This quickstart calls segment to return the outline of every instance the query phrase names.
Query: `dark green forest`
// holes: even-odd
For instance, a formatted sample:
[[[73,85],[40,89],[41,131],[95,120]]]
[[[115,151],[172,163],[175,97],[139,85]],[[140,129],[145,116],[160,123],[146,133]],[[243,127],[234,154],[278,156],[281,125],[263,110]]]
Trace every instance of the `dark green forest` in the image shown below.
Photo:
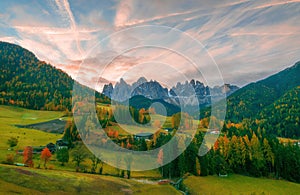
[[[272,104],[262,110],[263,111],[259,114],[260,124],[260,128],[265,129],[268,134],[272,133],[282,137],[299,138],[300,136],[300,86],[294,88],[286,93]]]

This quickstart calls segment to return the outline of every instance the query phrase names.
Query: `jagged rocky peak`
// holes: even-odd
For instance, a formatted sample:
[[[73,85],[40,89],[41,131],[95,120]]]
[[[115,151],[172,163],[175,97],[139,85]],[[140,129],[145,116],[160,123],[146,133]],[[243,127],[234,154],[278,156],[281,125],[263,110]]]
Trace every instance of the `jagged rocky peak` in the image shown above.
[[[110,84],[106,84],[104,85],[102,93],[106,96],[109,97],[111,97],[113,91],[113,87],[112,83],[108,83]]]
[[[125,81],[122,77],[119,82],[116,83],[111,96],[112,99],[118,101],[124,101],[130,98],[131,86],[125,82]]]
[[[123,78],[121,78],[119,84],[124,85],[122,84],[126,84],[127,86],[127,84]]]
[[[142,95],[148,98],[153,99],[164,99],[168,97],[168,90],[167,88],[163,88],[157,81],[150,80],[152,81],[146,82],[145,82],[139,85],[135,88],[133,90],[131,95],[133,96],[136,95]]]
[[[204,86],[204,84],[197,80],[196,82],[193,78],[190,82],[186,81],[183,83],[178,82],[175,87],[172,87],[170,91],[170,94],[173,96],[180,96],[185,97],[193,95],[199,96],[204,96],[209,95],[209,88]]]
[[[140,77],[137,81],[132,84],[132,87],[135,88],[142,84],[147,82],[147,79],[144,77]]]
[[[141,77],[137,80],[138,81],[136,82],[141,84],[147,82],[147,79],[145,77]]]
[[[116,83],[114,87],[110,84],[105,85],[102,93],[110,97],[114,100],[119,101],[123,101],[127,100],[131,97],[138,95],[141,95],[150,99],[161,99],[173,104],[178,104],[179,100],[183,98],[191,104],[196,104],[193,97],[196,96],[201,104],[210,104],[210,97],[211,91],[215,98],[220,98],[224,97],[224,92],[227,96],[231,94],[239,88],[228,84],[222,86],[218,86],[211,88],[205,85],[201,82],[197,80],[192,79],[191,81],[179,82],[174,86],[170,89],[165,88],[158,82],[154,80],[148,81],[145,77],[141,77],[131,85],[126,83],[126,81],[122,78]]]

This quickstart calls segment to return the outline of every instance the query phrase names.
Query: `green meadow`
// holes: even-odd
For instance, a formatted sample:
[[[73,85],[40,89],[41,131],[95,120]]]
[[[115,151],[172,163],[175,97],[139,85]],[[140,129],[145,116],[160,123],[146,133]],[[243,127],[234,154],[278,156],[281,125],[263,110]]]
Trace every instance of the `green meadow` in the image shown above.
[[[186,179],[184,181],[185,186],[188,187],[190,193],[195,195],[206,194],[206,195],[211,194],[243,194],[247,195],[253,194],[251,195],[258,194],[256,195],[265,194],[299,194],[300,188],[300,184],[298,184],[282,180],[276,180],[264,178],[256,178],[239,175],[233,174],[232,176],[231,173],[228,177],[224,177],[212,176],[202,177],[190,176]]]
[[[1,105],[0,108],[0,160],[5,159],[6,155],[14,151],[8,151],[9,147],[7,144],[7,140],[11,137],[15,137],[18,138],[19,142],[15,149],[15,150],[19,149],[23,149],[27,146],[44,146],[51,142],[55,143],[56,140],[63,136],[60,134],[53,134],[44,132],[37,130],[23,128],[19,128],[14,125],[35,124],[33,123],[43,122],[59,118],[64,115],[62,112],[44,111],[38,111],[25,109],[17,107],[5,106]]]
[[[27,146],[44,146],[50,142],[55,143],[57,139],[61,138],[63,134],[57,134],[49,133],[38,130],[23,128],[19,128],[14,125],[23,125],[49,121],[51,120],[60,118],[64,115],[63,112],[43,111],[39,111],[10,106],[4,106],[0,105],[0,130],[1,134],[0,139],[0,163],[6,159],[7,154],[14,154],[15,156],[15,162],[23,163],[23,158],[21,155],[15,155],[16,151],[19,150],[23,150]],[[47,166],[49,166],[56,170],[75,171],[75,165],[72,161],[71,155],[68,163],[63,166],[56,160],[56,156],[54,154]],[[149,170],[151,171],[137,172],[132,172],[132,177],[143,178],[147,178],[156,179],[161,177],[158,170]],[[103,174],[112,175],[117,175],[118,171],[114,168],[104,163],[103,170]],[[19,141],[18,145],[13,150],[9,150],[9,146],[7,144],[7,140],[11,137],[17,137]],[[81,165],[86,168],[89,172],[92,162],[88,157]],[[40,162],[40,155],[34,155],[34,165],[37,166]],[[70,154],[72,151],[70,149]]]

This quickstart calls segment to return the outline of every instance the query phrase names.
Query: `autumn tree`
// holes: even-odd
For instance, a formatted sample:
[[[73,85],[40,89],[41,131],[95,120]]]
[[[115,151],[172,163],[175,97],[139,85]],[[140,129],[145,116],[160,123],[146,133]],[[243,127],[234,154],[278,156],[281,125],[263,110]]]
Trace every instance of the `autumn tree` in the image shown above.
[[[178,129],[180,125],[181,121],[181,113],[177,113],[173,115],[172,114],[171,123],[173,129]]]
[[[241,162],[240,160],[239,147],[238,138],[234,135],[231,139],[229,143],[228,152],[228,154],[226,160],[227,160],[229,165],[234,172],[239,172]]]
[[[155,120],[153,124],[154,127],[159,129],[160,127],[161,129],[161,122],[159,120]]]
[[[209,124],[209,118],[205,117],[207,118],[203,118],[200,122],[200,127],[204,128],[208,128]]]
[[[273,166],[274,168],[274,163],[275,157],[271,147],[269,144],[268,140],[265,137],[263,140],[263,151],[266,162],[270,173],[271,173]]]
[[[46,170],[47,166],[46,167],[47,163],[50,159],[52,155],[48,148],[47,147],[43,149],[41,153],[41,158],[40,156],[41,160],[45,161],[44,162],[44,167]]]
[[[114,138],[118,138],[119,134],[119,132],[118,131],[114,131],[113,136]]]
[[[239,156],[240,164],[242,167],[243,171],[245,171],[245,167],[248,155],[248,152],[246,147],[245,142],[244,142],[242,137],[240,137],[239,140],[239,149],[238,147],[240,158]]]
[[[33,159],[33,148],[31,146],[27,146],[24,150],[23,155],[23,161],[26,166],[32,167],[34,166]]]
[[[253,133],[250,143],[250,151],[249,156],[251,163],[250,173],[256,176],[260,176],[261,174],[261,170],[264,166],[265,165],[265,161],[262,148],[259,140],[255,133]]]

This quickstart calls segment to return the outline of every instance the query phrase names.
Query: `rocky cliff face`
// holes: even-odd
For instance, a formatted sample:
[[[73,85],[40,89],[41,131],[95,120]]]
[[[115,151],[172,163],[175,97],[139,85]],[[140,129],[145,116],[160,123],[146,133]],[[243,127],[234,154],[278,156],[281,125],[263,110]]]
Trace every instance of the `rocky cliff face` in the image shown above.
[[[157,81],[148,81],[150,82],[145,82],[139,85],[135,88],[133,86],[132,96],[138,95],[142,95],[150,99],[164,99],[168,97],[168,90],[167,88],[163,88]]]
[[[102,93],[106,96],[111,97],[112,95],[113,90],[113,86],[110,82],[109,84],[104,86]]]
[[[111,94],[112,94],[110,98],[116,101],[118,101],[122,102],[129,99],[131,96],[132,87],[128,84],[121,78],[120,80],[121,81],[116,83],[114,89],[113,89]]]
[[[203,106],[210,105],[211,101],[211,94],[213,94],[216,100],[220,99],[224,97],[224,95],[229,95],[236,91],[239,87],[228,84],[223,85],[225,86],[216,86],[212,88],[205,86],[202,82],[193,80],[189,82],[182,83],[178,82],[175,86],[169,89],[162,87],[160,83],[156,81],[148,81],[143,77],[142,77],[131,85],[126,83],[123,79],[116,83],[115,88],[111,83],[104,86],[102,93],[116,101],[122,102],[134,96],[141,95],[147,98],[152,99],[160,99],[172,104],[176,105],[180,105],[180,102],[184,101],[185,104],[194,106],[199,104]]]

